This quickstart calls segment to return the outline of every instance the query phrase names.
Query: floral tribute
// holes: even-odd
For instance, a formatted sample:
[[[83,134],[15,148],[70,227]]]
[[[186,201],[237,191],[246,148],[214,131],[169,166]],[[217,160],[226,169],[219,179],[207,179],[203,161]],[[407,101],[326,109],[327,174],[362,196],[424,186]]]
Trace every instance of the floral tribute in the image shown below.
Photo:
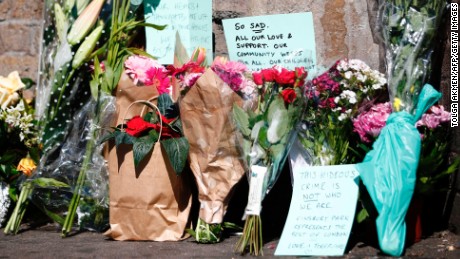
[[[299,140],[310,155],[306,160],[313,165],[332,165],[352,163],[357,162],[358,159],[353,152],[349,152],[350,148],[354,148],[354,138],[352,133],[353,127],[352,120],[359,112],[363,108],[375,102],[385,93],[386,87],[386,78],[379,72],[372,69],[361,60],[353,59],[343,59],[338,61],[327,71],[308,82],[306,90],[307,102],[307,109],[302,119],[302,128],[299,132]]]
[[[5,147],[0,152],[0,226],[6,220],[11,206],[19,199],[19,189],[25,179],[33,175],[35,171],[39,156],[40,151],[38,139],[38,133],[34,117],[33,98],[28,96],[24,91],[32,86],[32,81],[29,79],[21,79],[18,72],[15,71],[10,73],[7,77],[0,76],[0,142]],[[11,226],[6,226],[5,229],[9,228]]]
[[[250,170],[248,174],[250,189],[249,201],[245,212],[246,220],[242,236],[238,242],[236,248],[237,252],[258,255],[262,254],[263,240],[260,214],[262,200],[274,185],[285,162],[289,148],[290,137],[302,111],[303,102],[302,95],[303,87],[307,73],[302,66],[292,70],[276,66],[268,69],[263,69],[259,72],[253,72],[254,83],[257,85],[256,92],[253,99],[249,99],[252,103],[255,99],[255,105],[247,105],[242,108],[237,105],[233,105],[233,118],[241,135],[240,142],[241,149],[247,166]]]

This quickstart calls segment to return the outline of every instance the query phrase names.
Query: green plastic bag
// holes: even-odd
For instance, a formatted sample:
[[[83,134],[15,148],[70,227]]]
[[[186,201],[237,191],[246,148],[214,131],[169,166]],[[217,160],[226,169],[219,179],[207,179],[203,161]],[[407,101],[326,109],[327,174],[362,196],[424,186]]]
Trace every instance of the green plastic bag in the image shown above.
[[[419,95],[419,101],[414,115],[404,111],[392,113],[378,138],[373,145],[373,149],[367,154],[363,162],[357,165],[362,180],[368,191],[379,214],[376,221],[379,244],[382,252],[394,256],[400,256],[404,251],[406,231],[405,217],[414,191],[416,180],[416,173],[419,160],[421,145],[421,137],[415,126],[416,121],[434,104],[438,101],[441,96],[432,86],[426,84]]]

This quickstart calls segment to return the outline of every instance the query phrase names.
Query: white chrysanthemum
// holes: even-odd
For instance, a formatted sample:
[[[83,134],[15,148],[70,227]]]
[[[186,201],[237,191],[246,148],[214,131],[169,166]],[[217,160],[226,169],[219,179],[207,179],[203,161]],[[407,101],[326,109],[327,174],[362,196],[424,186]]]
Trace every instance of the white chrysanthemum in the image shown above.
[[[7,213],[11,203],[9,196],[9,189],[8,185],[2,182],[0,182],[0,228],[6,219]]]

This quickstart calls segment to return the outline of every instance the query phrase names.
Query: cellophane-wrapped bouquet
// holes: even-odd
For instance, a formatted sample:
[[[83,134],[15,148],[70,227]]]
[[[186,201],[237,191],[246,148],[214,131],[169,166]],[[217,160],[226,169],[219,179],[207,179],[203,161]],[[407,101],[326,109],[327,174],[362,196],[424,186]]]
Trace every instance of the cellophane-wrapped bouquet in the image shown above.
[[[247,176],[250,184],[248,202],[245,212],[245,224],[242,235],[236,246],[236,251],[243,253],[248,252],[253,255],[261,255],[263,246],[262,233],[262,222],[260,216],[262,202],[265,196],[273,187],[285,163],[295,126],[300,118],[304,106],[302,95],[303,87],[307,73],[303,67],[299,67],[294,70],[289,70],[283,67],[275,66],[252,74],[254,82],[257,86],[255,98],[249,99],[249,104],[241,106],[233,104],[233,117],[239,132],[240,149],[248,169]]]
[[[107,177],[104,160],[98,142],[109,123],[114,112],[114,99],[111,93],[117,84],[123,69],[123,63],[126,56],[138,51],[128,47],[137,28],[144,25],[143,20],[138,18],[138,7],[140,3],[127,0],[111,1],[102,0],[82,1],[67,1],[45,0],[45,20],[40,65],[40,77],[37,86],[36,111],[35,116],[38,120],[39,137],[42,149],[35,179],[30,179],[21,194],[24,198],[18,204],[10,219],[10,228],[5,228],[5,233],[17,233],[29,198],[54,221],[63,226],[62,236],[68,235],[74,225],[78,213],[78,227],[102,231],[108,226]],[[162,28],[151,25],[158,29]]]
[[[422,144],[420,136],[415,124],[430,107],[438,101],[441,95],[430,85],[426,84],[431,71],[431,55],[434,49],[435,39],[446,4],[446,1],[419,1],[397,0],[385,1],[381,0],[379,4],[379,30],[385,50],[385,56],[389,94],[392,110],[384,128],[363,161],[358,167],[361,178],[368,191],[378,213],[376,221],[378,239],[381,250],[385,253],[395,256],[399,256],[404,252],[406,231],[405,217],[414,192],[417,177],[416,173],[419,163]]]

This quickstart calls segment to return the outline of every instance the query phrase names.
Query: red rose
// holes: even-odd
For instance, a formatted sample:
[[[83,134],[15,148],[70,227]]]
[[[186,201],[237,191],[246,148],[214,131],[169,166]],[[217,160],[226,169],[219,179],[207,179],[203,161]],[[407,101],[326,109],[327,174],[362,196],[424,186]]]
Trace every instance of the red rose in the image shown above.
[[[278,72],[275,77],[275,81],[280,84],[285,85],[293,85],[295,82],[295,72],[293,71],[288,70],[284,68],[282,68],[281,71]]]
[[[255,84],[258,85],[262,85],[263,83],[262,73],[260,72],[254,72],[253,75],[253,79]]]
[[[263,77],[263,80],[266,82],[270,82],[274,81],[275,75],[274,69],[272,68],[268,69],[263,69],[262,68],[261,73]]]
[[[306,78],[308,74],[308,72],[306,72],[304,67],[296,67],[295,70],[296,78],[302,80]]]
[[[147,122],[139,116],[136,116],[127,122],[127,128],[125,129],[126,133],[130,135],[135,137],[139,137],[141,134],[150,129],[153,129],[158,130],[159,126],[155,124],[149,123]]]
[[[297,96],[295,90],[291,88],[287,88],[282,91],[281,94],[285,103],[288,104],[293,103]]]

